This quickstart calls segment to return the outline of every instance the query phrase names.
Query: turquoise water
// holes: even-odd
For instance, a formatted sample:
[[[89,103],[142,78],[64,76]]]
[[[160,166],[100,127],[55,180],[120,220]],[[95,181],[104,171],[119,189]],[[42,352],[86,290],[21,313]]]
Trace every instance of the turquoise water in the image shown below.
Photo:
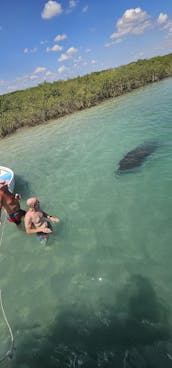
[[[82,367],[86,368],[95,367],[172,367],[172,296],[171,291],[172,271],[171,267],[172,251],[172,205],[171,194],[172,172],[172,78],[166,80],[104,103],[99,106],[67,117],[44,126],[21,130],[14,135],[2,140],[0,145],[1,165],[8,166],[14,170],[16,177],[16,192],[22,193],[21,207],[26,209],[25,200],[30,196],[38,196],[43,210],[60,218],[62,223],[53,225],[54,231],[46,247],[42,246],[35,237],[17,229],[13,224],[5,223],[0,248],[0,284],[4,308],[14,334],[16,349],[12,367],[22,368],[33,367]],[[143,143],[150,142],[158,142],[159,148],[135,172],[122,175],[116,175],[118,163],[126,153]],[[8,350],[10,343],[9,333],[1,312],[0,317],[1,342],[0,347],[1,354]]]

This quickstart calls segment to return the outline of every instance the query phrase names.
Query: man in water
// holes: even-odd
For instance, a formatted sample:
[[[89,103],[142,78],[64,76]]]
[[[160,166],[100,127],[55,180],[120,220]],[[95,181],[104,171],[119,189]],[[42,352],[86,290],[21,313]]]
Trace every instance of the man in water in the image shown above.
[[[20,225],[21,223],[21,218],[25,215],[26,211],[25,211],[20,208],[19,199],[22,197],[19,195],[15,195],[10,192],[8,188],[8,181],[2,181],[1,179],[0,184],[0,224],[2,223],[1,220],[1,210],[2,208],[5,210],[7,219],[10,222],[12,222],[16,224],[16,225]]]
[[[50,223],[45,219],[48,219],[53,222],[57,222],[61,221],[57,218],[49,215],[40,208],[40,203],[38,199],[34,197],[28,199],[26,203],[29,208],[25,216],[25,228],[27,233],[30,234],[37,234],[40,240],[44,238],[44,235],[51,233],[52,229]],[[48,234],[47,236],[48,239]]]

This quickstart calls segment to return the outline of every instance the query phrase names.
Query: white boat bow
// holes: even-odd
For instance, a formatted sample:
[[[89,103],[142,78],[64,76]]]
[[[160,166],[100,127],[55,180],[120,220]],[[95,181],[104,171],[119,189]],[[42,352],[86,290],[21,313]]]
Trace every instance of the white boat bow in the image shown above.
[[[8,180],[8,186],[10,191],[13,192],[15,183],[14,174],[14,172],[9,168],[2,166],[0,166],[0,180]]]

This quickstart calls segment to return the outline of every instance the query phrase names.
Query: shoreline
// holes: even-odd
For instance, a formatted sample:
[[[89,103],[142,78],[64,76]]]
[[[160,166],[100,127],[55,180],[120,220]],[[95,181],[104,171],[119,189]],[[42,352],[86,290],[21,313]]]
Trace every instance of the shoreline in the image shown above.
[[[149,59],[141,60],[113,69],[91,73],[91,74],[65,81],[59,81],[51,83],[45,82],[39,86],[20,91],[14,92],[0,96],[0,104],[1,108],[0,115],[0,139],[4,138],[13,134],[17,131],[23,128],[44,125],[50,122],[90,108],[95,107],[109,100],[123,95],[145,86],[156,83],[164,79],[172,76],[172,54],[156,57]]]

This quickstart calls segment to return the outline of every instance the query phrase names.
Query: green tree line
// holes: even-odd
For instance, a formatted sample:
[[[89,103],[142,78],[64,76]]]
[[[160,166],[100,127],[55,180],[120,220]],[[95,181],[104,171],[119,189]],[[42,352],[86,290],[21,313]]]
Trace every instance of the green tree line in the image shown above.
[[[52,83],[45,82],[35,87],[2,95],[0,97],[0,136],[1,138],[16,131],[16,129],[26,126],[33,126],[38,124],[42,124],[51,119],[56,119],[76,111],[88,108],[96,105],[108,98],[112,98],[123,94],[150,83],[156,82],[167,77],[172,76],[172,54],[156,57],[149,59],[139,60],[117,68],[96,72],[64,81],[56,81]]]

